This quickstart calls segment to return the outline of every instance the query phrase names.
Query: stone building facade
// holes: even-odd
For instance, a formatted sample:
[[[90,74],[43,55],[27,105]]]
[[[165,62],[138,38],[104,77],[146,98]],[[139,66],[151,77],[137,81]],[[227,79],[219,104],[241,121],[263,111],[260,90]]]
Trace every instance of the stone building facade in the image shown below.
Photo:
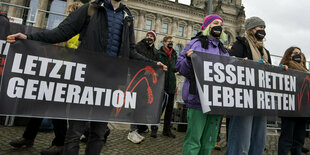
[[[174,38],[174,47],[178,52],[183,49],[186,44],[195,34],[199,32],[203,19],[208,13],[208,0],[191,0],[190,5],[180,3],[176,0],[123,0],[122,2],[129,7],[134,17],[136,31],[135,32],[137,42],[144,38],[147,31],[155,29],[158,34],[157,40],[155,44],[158,49],[162,45],[161,41],[165,35],[172,35]],[[43,10],[52,12],[53,5],[65,5],[64,8],[59,10],[58,14],[64,14],[60,17],[57,17],[61,20],[65,18],[66,8],[70,3],[76,0],[0,0],[0,2],[5,2],[14,5],[21,6],[21,7],[2,5],[1,10],[6,11],[10,17],[24,18],[24,22],[38,27],[44,28],[50,28],[58,24],[59,20],[50,22],[56,22],[49,27],[49,19],[51,15],[60,16],[60,15],[50,13],[36,10]],[[224,24],[223,28],[228,36],[228,40],[227,44],[234,41],[236,36],[244,34],[244,27],[243,27],[245,16],[244,8],[242,5],[242,0],[213,0],[212,13],[217,14],[224,18]],[[90,0],[83,0],[84,3]]]
[[[174,36],[174,48],[179,52],[195,34],[200,31],[200,28],[204,17],[207,15],[208,11],[207,7],[208,3],[207,0],[191,0],[191,4],[189,5],[182,4],[177,1],[161,0],[124,0],[124,2],[130,9],[134,17],[135,22],[136,34],[136,41],[139,41],[145,37],[145,33],[150,30],[155,30],[158,34],[157,40],[155,44],[158,49],[162,44],[161,42],[164,36],[168,34]],[[235,41],[235,37],[239,35],[243,35],[245,31],[243,26],[245,18],[244,8],[241,0],[213,0],[212,14],[218,14],[224,18],[224,24],[223,28],[227,35],[229,41],[225,44]]]

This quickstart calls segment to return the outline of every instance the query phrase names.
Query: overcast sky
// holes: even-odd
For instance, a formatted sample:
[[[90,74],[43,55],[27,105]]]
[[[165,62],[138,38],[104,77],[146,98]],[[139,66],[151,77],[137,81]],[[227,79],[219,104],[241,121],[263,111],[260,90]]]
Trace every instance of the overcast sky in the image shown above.
[[[308,61],[310,60],[310,17],[309,19],[310,11],[310,0],[241,0],[245,8],[246,18],[257,16],[261,18],[265,21],[266,25],[266,34],[265,47],[269,50],[271,54],[282,56],[287,48],[291,46],[297,46],[301,48],[302,52],[304,52],[306,56]],[[179,0],[180,3],[189,4],[190,0]]]
[[[266,25],[266,38],[265,45],[268,50],[273,54],[279,55],[283,56],[285,50],[291,46],[296,46],[300,47],[302,51],[306,56],[308,61],[310,60],[310,17],[309,19],[310,11],[309,9],[310,5],[310,1],[308,0],[251,0],[243,0],[243,4],[245,8],[246,18],[253,16],[257,16],[261,18],[265,21]]]

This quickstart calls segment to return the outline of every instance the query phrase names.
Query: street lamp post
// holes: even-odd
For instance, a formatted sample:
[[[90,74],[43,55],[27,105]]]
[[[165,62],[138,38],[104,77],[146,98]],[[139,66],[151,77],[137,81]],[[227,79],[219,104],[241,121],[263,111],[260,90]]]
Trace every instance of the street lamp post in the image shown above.
[[[208,0],[208,15],[212,14],[212,4],[213,0]]]

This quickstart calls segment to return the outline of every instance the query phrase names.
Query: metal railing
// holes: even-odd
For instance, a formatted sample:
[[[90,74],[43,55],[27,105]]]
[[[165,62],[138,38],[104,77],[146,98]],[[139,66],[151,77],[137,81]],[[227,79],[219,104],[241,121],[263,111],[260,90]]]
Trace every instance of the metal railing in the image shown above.
[[[22,23],[25,23],[27,25],[35,25],[37,21],[38,15],[40,13],[44,13],[53,15],[60,16],[64,18],[68,16],[65,14],[54,12],[44,10],[40,9],[36,9],[33,20],[32,21],[29,15],[28,17],[30,10],[30,16],[34,8],[32,8],[19,5],[12,4],[4,2],[0,2],[3,5],[11,6],[12,7],[16,7],[21,9],[25,9],[29,10],[27,12],[27,15],[24,15],[26,12],[24,12],[23,16],[23,17],[27,16],[27,20]],[[277,126],[275,126],[275,124],[277,125],[278,124],[277,123],[274,124],[268,124],[267,129],[270,130],[275,130],[275,134],[277,134],[277,130],[279,130],[281,129]],[[14,120],[14,116],[12,117],[7,117],[6,121],[5,122],[6,125],[13,125]],[[172,37],[186,40],[190,41],[189,40],[191,39],[178,36],[174,36]],[[146,32],[148,32],[148,30],[135,28],[135,31]],[[272,53],[271,57],[281,59],[282,57],[283,56],[273,55]],[[188,124],[185,122],[171,122],[174,124]],[[168,35],[160,32],[156,34],[163,35]],[[307,63],[310,69],[310,61],[307,61]],[[46,25],[42,28],[46,28],[47,24]],[[307,129],[307,131],[310,131],[310,129]],[[225,124],[221,125],[224,126],[225,126]],[[276,63],[275,65],[277,65]]]

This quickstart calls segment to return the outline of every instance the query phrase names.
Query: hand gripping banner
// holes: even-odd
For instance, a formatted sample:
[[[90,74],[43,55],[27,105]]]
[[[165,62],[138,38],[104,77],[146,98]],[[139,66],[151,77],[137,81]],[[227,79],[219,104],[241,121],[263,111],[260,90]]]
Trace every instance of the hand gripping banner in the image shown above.
[[[199,52],[194,52],[191,58],[196,79],[197,88],[204,113],[228,115],[265,115],[274,116],[297,117],[310,117],[310,93],[309,89],[310,85],[310,74],[290,69],[286,71],[282,68],[277,66],[267,65],[249,60],[245,61],[239,58],[223,56]]]
[[[164,72],[156,65],[140,61],[134,60],[123,59],[87,51],[70,49],[38,42],[26,40],[21,40],[11,45],[7,57],[1,84],[1,94],[0,113],[7,115],[38,117],[46,117],[68,119],[98,121],[104,121],[130,123],[145,124],[158,124],[161,112],[161,103],[163,96]]]

